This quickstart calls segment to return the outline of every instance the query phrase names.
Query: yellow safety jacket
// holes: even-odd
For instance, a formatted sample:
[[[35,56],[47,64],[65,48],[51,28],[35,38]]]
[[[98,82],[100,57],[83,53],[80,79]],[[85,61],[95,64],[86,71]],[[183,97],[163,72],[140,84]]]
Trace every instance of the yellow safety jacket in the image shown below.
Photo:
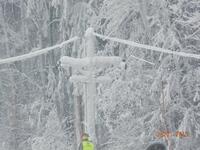
[[[94,145],[91,141],[85,140],[86,141],[82,141],[82,146],[83,150],[94,150]]]

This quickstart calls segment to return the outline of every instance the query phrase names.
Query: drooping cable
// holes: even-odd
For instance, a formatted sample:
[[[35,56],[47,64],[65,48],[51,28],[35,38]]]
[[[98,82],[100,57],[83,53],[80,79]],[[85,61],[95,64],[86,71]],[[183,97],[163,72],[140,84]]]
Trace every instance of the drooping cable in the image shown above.
[[[184,57],[188,57],[193,58],[200,59],[200,55],[190,53],[180,52],[170,50],[158,47],[146,45],[144,44],[140,44],[132,41],[126,40],[121,39],[112,37],[105,36],[97,33],[92,33],[96,36],[100,38],[109,40],[117,42],[128,45],[140,48],[143,48],[149,50],[160,52],[164,53],[171,54]]]
[[[8,58],[2,59],[0,59],[0,65],[3,64],[12,63],[18,61],[20,61],[35,57],[49,52],[50,51],[51,51],[57,48],[61,48],[65,45],[75,41],[79,39],[79,37],[74,37],[70,39],[59,44],[55,45],[51,47],[49,47],[39,50],[32,52],[31,52],[27,54],[22,55]]]

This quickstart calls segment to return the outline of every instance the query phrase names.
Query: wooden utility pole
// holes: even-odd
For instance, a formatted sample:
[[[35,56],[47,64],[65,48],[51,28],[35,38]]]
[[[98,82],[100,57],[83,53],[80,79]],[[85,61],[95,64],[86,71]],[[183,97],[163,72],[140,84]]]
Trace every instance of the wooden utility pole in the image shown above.
[[[61,57],[61,66],[67,69],[68,67],[72,67],[72,69],[79,70],[79,74],[77,75],[72,75],[70,79],[71,82],[76,83],[84,83],[86,86],[86,93],[84,93],[85,97],[84,102],[84,112],[80,112],[84,115],[83,119],[84,123],[84,127],[81,131],[87,132],[90,136],[91,139],[96,145],[97,143],[95,126],[96,124],[95,120],[96,112],[96,83],[108,82],[111,81],[110,77],[96,77],[95,74],[96,68],[99,68],[112,66],[116,65],[119,66],[122,61],[120,57],[116,57],[116,56],[111,57],[95,56],[95,39],[94,32],[93,28],[89,28],[86,32],[85,36],[86,40],[86,49],[87,57],[83,58],[74,58],[66,56]],[[77,128],[79,128],[80,124],[80,116],[76,115],[75,122]],[[76,101],[75,104],[75,113],[79,113],[77,109],[80,111],[79,104],[78,106]],[[80,132],[76,128],[76,134],[77,139],[79,139]],[[84,75],[79,75],[82,73]]]
[[[74,99],[74,110],[75,118],[74,125],[75,129],[76,141],[75,149],[78,150],[79,148],[79,146],[81,142],[81,135],[83,131],[82,130],[81,125],[82,117],[81,113],[82,115],[82,108],[81,110],[82,103],[81,105],[82,101],[82,97],[79,91],[79,90],[78,86],[74,92],[73,91]]]
[[[85,36],[86,38],[86,47],[87,55],[89,59],[90,64],[87,68],[87,69],[89,72],[88,79],[90,79],[90,83],[89,81],[87,85],[86,84],[87,92],[86,105],[86,109],[85,114],[86,112],[85,121],[87,126],[84,127],[86,127],[85,130],[90,135],[92,139],[96,142],[95,127],[95,119],[96,95],[96,87],[94,67],[95,67],[93,62],[92,62],[95,52],[95,38],[93,34],[93,32],[94,32],[92,28],[89,28],[86,32]]]

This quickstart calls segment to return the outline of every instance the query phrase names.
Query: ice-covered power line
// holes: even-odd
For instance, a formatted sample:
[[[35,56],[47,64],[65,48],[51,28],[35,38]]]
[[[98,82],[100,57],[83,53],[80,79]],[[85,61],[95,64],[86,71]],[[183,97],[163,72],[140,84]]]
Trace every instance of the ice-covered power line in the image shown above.
[[[54,46],[45,48],[37,51],[31,52],[27,54],[22,55],[8,58],[2,59],[0,59],[0,64],[5,64],[14,62],[19,61],[25,60],[30,58],[38,56],[49,52],[50,51],[51,51],[57,48],[61,48],[65,45],[75,41],[79,39],[79,37],[74,37],[70,39],[59,44],[55,45]]]
[[[100,38],[109,40],[117,42],[124,44],[126,44],[132,46],[146,49],[155,51],[165,53],[171,54],[184,57],[188,57],[193,58],[200,59],[200,55],[189,53],[181,52],[173,51],[166,49],[153,46],[145,45],[146,44],[141,44],[131,41],[121,39],[112,37],[105,36],[97,33],[92,33],[96,36]]]

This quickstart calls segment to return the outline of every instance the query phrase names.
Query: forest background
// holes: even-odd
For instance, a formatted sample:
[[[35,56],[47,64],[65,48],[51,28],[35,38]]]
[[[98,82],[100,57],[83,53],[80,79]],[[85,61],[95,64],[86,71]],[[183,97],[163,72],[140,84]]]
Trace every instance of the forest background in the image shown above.
[[[61,56],[84,57],[84,33],[88,27],[93,27],[95,31],[101,34],[133,41],[140,43],[182,52],[200,54],[200,0],[96,0],[0,0],[0,59],[21,55],[60,43],[75,36],[82,37],[81,40],[50,52],[50,53],[26,60],[0,66],[0,150],[71,150],[77,147],[74,125],[75,113],[74,108],[73,85],[68,81],[72,71],[60,68],[58,62]],[[171,150],[200,150],[200,78],[200,63],[198,59],[187,58],[150,51],[144,49],[131,47],[117,43],[96,38],[96,54],[102,56],[119,56],[125,59],[127,64],[126,72],[119,67],[102,69],[98,70],[98,75],[105,74],[112,77],[112,85],[97,84],[97,108],[96,125],[99,150],[136,150],[143,149],[152,141],[164,141]],[[189,136],[184,138],[172,137],[165,140],[154,135],[159,131],[168,131],[172,132],[181,131],[187,132]],[[135,56],[154,63],[154,65],[134,59]]]

